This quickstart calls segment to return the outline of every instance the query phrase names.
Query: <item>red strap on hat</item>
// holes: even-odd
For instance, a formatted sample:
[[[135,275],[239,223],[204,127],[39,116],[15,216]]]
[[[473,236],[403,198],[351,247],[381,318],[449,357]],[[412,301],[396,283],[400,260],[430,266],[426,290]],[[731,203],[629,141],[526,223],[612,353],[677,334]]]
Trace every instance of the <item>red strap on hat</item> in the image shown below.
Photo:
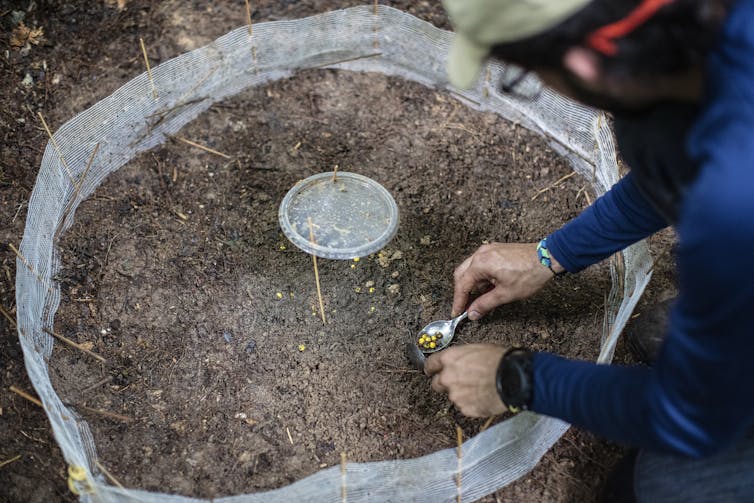
[[[675,0],[643,0],[638,6],[625,17],[615,22],[597,29],[588,35],[586,39],[587,44],[597,51],[602,53],[607,56],[614,56],[618,51],[615,39],[623,37],[629,34],[650,19],[658,10],[674,1]]]

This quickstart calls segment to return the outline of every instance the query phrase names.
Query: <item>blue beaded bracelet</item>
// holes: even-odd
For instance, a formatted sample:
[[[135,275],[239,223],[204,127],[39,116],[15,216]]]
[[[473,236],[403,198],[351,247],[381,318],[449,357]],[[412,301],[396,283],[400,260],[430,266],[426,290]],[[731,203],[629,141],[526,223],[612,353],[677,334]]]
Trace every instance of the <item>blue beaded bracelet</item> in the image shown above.
[[[548,268],[555,276],[562,274],[555,271],[552,266],[552,258],[549,251],[547,247],[547,238],[543,238],[538,244],[536,249],[539,262],[544,266]]]

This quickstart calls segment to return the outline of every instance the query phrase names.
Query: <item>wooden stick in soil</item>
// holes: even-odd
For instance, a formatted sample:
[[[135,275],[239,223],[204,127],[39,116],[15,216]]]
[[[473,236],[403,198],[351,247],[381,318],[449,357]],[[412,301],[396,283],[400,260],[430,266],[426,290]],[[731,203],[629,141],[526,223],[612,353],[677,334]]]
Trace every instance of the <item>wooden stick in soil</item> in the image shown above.
[[[480,433],[488,429],[491,424],[497,416],[490,416],[485,422],[479,431]]]
[[[68,165],[63,156],[59,146],[56,141],[49,128],[41,112],[38,112],[38,115],[46,132],[52,143],[70,180],[75,184],[75,179]]]
[[[379,49],[379,41],[378,37],[379,27],[375,19],[375,23],[373,27],[373,32],[374,36],[373,47],[375,49]],[[374,0],[374,4],[373,13],[375,17],[378,15],[378,6],[379,0]]]
[[[457,451],[458,465],[456,477],[457,493],[457,503],[461,503],[462,499],[462,494],[461,490],[462,484],[462,455],[463,433],[462,429],[456,424],[457,447]]]
[[[5,461],[0,462],[0,468],[1,468],[14,462],[20,459],[21,457],[21,455],[19,454],[12,458]]]
[[[42,402],[37,398],[14,386],[9,386],[9,390],[40,407],[43,407]]]
[[[342,503],[347,503],[347,497],[346,474],[346,453],[341,451],[341,497]]]
[[[227,159],[231,159],[231,156],[200,144],[192,141],[180,136],[174,136],[173,138],[192,146],[198,148],[207,152]]]
[[[251,9],[250,5],[249,0],[245,0],[246,12],[247,18],[247,22],[249,29],[249,36],[251,37],[253,34],[252,26],[251,13]]]
[[[249,34],[250,42],[252,45],[252,49],[251,47],[252,53],[253,63],[255,67],[255,73],[259,74],[258,73],[257,56],[256,52],[256,48],[253,43],[253,32],[251,16],[251,9],[249,0],[245,0],[247,18],[247,22],[249,29]]]
[[[153,97],[157,100],[158,96],[151,72],[151,69],[146,50],[143,38],[140,37],[140,44],[147,71],[147,73],[150,84]]]
[[[8,243],[8,247],[11,249],[27,268],[31,273],[35,275],[35,276],[39,282],[44,284],[44,281],[40,274],[36,271],[26,259],[20,252],[12,243]],[[52,292],[52,288],[48,286],[48,291]]]
[[[334,167],[332,178],[332,180],[330,180],[334,183],[337,182],[337,173],[339,166],[336,164]]]
[[[324,325],[326,323],[326,318],[321,291],[316,255],[312,254],[316,285],[321,315],[322,320]],[[316,244],[313,232],[313,225],[311,217],[308,217],[309,233],[310,237],[310,241],[312,244]]]
[[[103,363],[106,362],[105,358],[85,348],[79,344],[66,337],[51,330],[46,328],[42,328],[44,332],[54,337],[76,349],[85,353]]]
[[[63,211],[62,217],[60,220],[61,224],[55,232],[55,241],[58,237],[58,234],[62,228],[62,225],[76,200],[79,194],[84,181],[90,169],[96,154],[101,144],[98,142],[92,152],[87,163],[85,170],[79,178],[75,185],[74,192],[71,198]]]
[[[113,483],[121,489],[125,490],[124,486],[98,461],[100,460],[95,460],[95,464],[104,475]]]

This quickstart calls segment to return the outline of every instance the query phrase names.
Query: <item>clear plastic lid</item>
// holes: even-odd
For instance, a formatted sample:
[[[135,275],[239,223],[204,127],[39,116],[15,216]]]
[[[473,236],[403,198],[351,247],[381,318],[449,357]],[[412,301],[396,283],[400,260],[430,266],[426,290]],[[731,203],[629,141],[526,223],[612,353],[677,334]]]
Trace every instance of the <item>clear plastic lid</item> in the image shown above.
[[[300,181],[286,194],[279,208],[279,223],[286,237],[296,246],[306,252],[323,258],[338,259],[349,259],[366,256],[383,248],[396,233],[398,225],[398,208],[391,194],[374,180],[358,174],[347,172],[338,172],[334,178],[332,172],[317,174]],[[311,239],[309,220],[312,224],[313,240]]]

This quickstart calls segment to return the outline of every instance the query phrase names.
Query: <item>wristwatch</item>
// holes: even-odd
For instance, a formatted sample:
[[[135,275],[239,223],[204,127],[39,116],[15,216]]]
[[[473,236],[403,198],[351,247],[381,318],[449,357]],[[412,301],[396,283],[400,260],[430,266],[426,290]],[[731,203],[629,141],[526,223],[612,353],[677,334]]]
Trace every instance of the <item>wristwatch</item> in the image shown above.
[[[521,348],[512,348],[505,353],[501,359],[497,369],[496,378],[497,391],[503,403],[511,412],[516,413],[522,410],[528,410],[532,400],[533,392],[532,361],[533,353],[527,349]]]

